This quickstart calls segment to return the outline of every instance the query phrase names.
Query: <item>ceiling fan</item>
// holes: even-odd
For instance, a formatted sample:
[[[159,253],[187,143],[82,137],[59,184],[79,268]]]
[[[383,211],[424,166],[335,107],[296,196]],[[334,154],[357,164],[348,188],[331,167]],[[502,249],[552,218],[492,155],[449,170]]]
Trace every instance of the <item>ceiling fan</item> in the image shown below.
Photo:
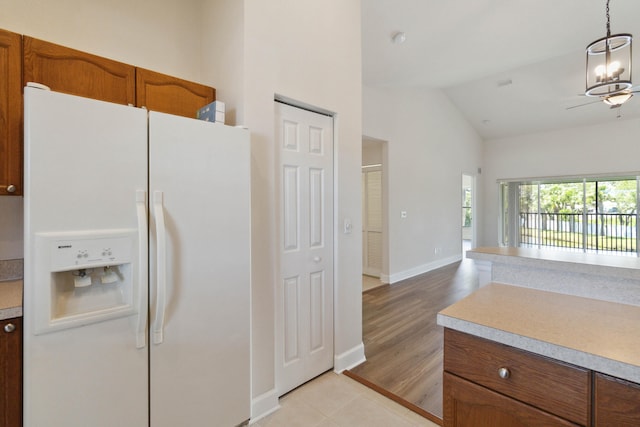
[[[634,93],[640,93],[640,86],[636,86],[620,92],[616,92],[610,95],[605,95],[601,96],[596,100],[572,106],[565,108],[568,110],[602,102],[610,106],[610,109],[620,108],[621,106],[632,98]],[[585,96],[582,93],[581,96]]]

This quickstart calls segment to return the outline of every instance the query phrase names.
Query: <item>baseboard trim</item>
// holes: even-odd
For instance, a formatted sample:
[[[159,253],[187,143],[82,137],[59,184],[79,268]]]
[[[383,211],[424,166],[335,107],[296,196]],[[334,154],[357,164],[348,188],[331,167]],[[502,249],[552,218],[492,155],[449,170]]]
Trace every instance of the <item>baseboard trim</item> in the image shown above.
[[[438,425],[443,426],[443,420],[436,416],[426,411],[420,407],[410,402],[375,384],[348,370],[343,372],[344,375],[368,387],[377,392],[401,405]]]
[[[353,348],[341,354],[334,356],[334,372],[341,373],[346,370],[350,369],[363,363],[366,361],[364,350],[364,344],[361,342],[360,344]]]
[[[388,283],[393,284],[406,279],[431,271],[462,260],[462,254],[460,254],[444,258],[425,264],[397,273],[390,274]]]
[[[251,418],[249,424],[252,424],[280,409],[277,391],[273,389],[257,397],[252,399],[251,406]]]

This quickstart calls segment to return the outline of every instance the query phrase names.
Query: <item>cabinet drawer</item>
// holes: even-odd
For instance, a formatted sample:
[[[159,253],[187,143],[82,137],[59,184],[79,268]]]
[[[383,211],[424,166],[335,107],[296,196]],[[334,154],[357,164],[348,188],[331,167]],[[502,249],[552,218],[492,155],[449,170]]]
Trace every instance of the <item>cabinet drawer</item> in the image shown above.
[[[449,329],[445,329],[444,350],[444,370],[546,411],[582,425],[590,425],[590,408],[591,376],[589,370],[573,366],[511,347]]]

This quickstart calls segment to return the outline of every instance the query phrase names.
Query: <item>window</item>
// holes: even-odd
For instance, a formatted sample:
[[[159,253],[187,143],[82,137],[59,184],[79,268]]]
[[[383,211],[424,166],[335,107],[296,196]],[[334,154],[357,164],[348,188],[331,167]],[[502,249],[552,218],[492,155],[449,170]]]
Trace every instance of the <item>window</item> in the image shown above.
[[[577,251],[638,255],[638,197],[640,182],[638,177],[617,177],[615,178],[588,178],[568,180],[543,180],[500,183],[501,207],[501,243],[508,246],[550,248],[558,248]]]

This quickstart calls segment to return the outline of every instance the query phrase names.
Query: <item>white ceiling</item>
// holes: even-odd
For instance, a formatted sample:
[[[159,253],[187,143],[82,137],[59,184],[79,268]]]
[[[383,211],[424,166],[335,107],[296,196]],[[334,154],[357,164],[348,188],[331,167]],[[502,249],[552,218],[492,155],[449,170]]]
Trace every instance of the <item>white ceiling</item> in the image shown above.
[[[606,35],[605,0],[362,0],[363,83],[372,87],[397,87],[426,86],[442,89],[483,138],[490,139],[525,133],[640,117],[640,92],[619,109],[611,109],[602,102],[567,110],[571,106],[596,100],[582,96],[585,84],[585,48],[591,42]],[[640,0],[610,0],[611,33],[630,33],[640,38]],[[636,59],[632,77],[635,87],[640,88],[640,62]],[[392,44],[391,35],[398,31],[406,32],[406,41],[402,44]]]

